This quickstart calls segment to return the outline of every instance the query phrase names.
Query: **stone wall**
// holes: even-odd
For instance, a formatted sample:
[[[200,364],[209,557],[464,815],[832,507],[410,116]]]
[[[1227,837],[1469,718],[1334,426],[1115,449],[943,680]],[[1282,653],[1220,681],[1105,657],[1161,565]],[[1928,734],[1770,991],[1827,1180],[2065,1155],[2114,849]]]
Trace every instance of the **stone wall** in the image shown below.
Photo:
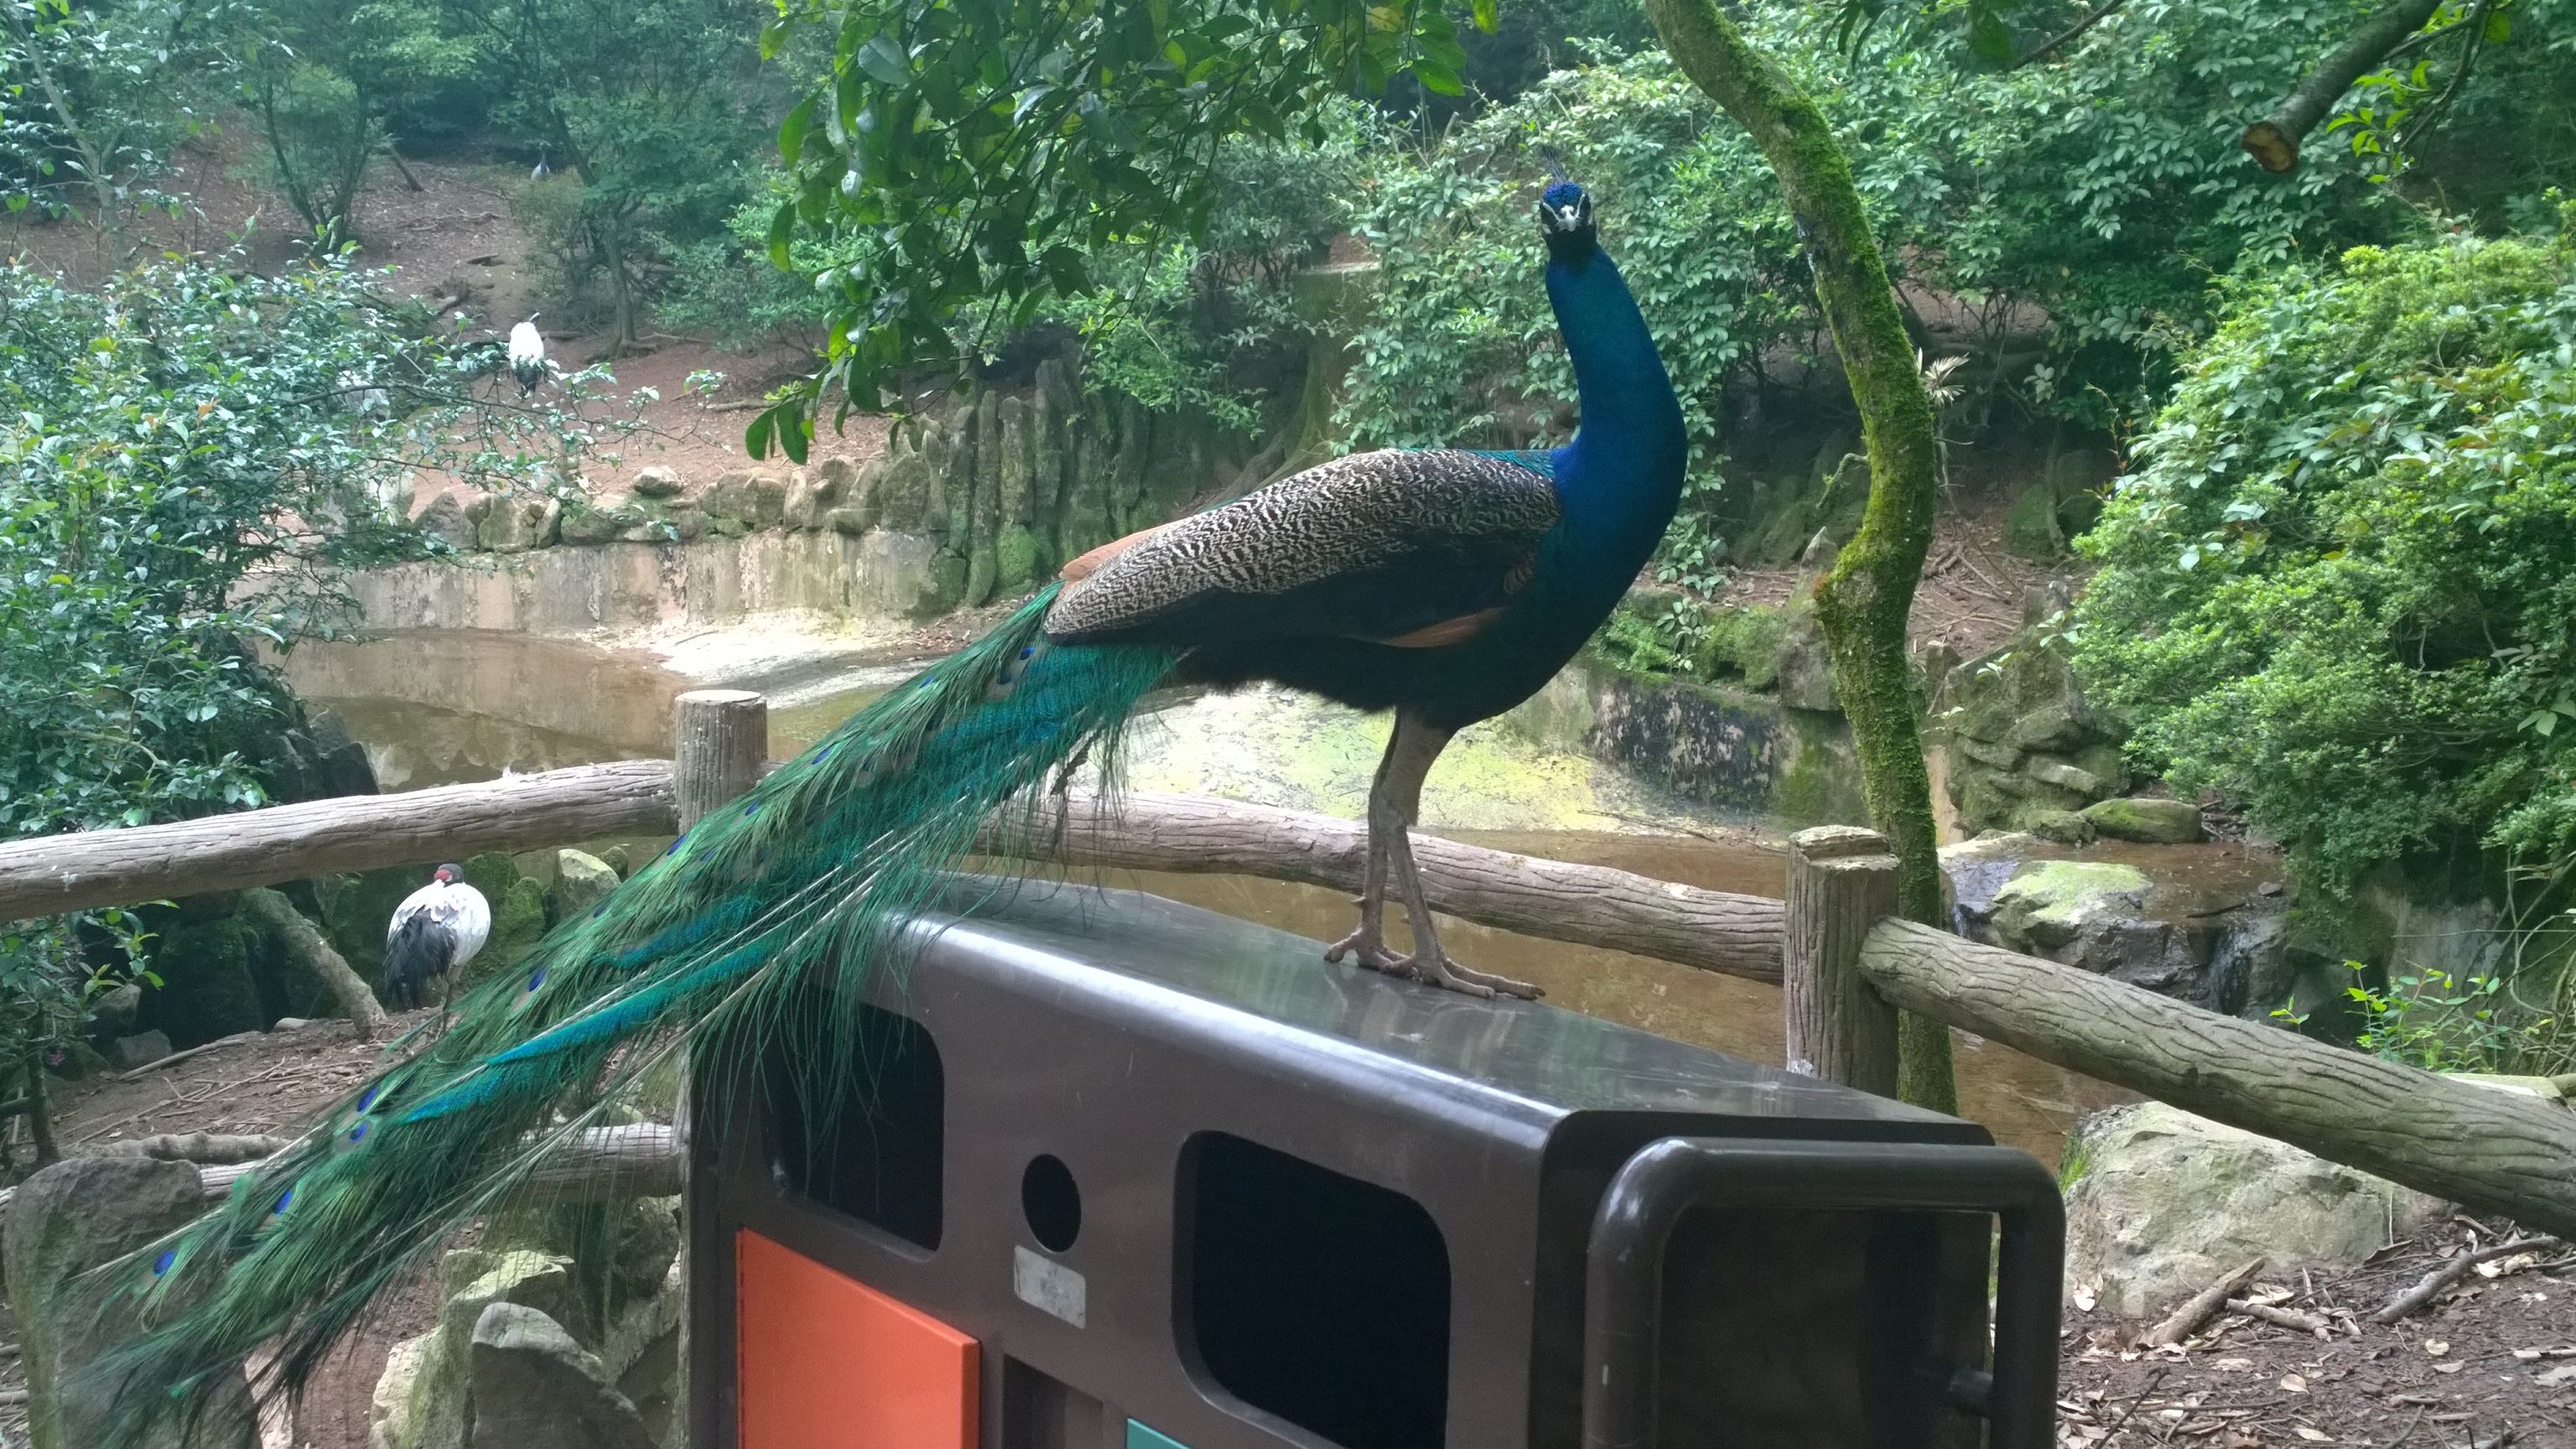
[[[1061,363],[1046,360],[1024,392],[986,391],[898,426],[884,455],[861,465],[837,458],[806,467],[746,467],[690,480],[663,466],[639,469],[632,490],[569,506],[548,498],[440,496],[416,520],[466,556],[467,567],[439,561],[370,572],[356,586],[375,628],[487,629],[549,636],[731,622],[766,613],[812,613],[859,621],[920,621],[1030,586],[1081,553],[1248,482],[1233,442],[1209,421],[1147,412],[1131,402],[1084,395]]]

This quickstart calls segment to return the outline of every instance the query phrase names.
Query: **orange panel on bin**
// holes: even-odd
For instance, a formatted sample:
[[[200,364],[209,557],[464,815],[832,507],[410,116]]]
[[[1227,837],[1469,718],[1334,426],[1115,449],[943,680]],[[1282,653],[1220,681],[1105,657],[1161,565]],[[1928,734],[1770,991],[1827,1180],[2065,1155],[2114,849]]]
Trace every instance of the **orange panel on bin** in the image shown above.
[[[978,1435],[978,1343],[955,1329],[753,1232],[737,1234],[737,1317],[739,1380],[739,1449],[975,1449]]]

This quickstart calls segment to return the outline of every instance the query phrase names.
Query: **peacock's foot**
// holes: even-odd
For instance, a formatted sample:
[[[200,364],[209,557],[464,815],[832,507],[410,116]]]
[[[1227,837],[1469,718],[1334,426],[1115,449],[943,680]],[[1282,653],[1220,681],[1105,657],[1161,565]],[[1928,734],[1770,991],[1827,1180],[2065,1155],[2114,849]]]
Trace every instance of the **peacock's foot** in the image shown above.
[[[1386,946],[1378,933],[1364,926],[1326,948],[1326,960],[1339,963],[1346,955],[1353,957],[1354,965],[1399,979],[1414,980],[1485,1000],[1500,996],[1534,1000],[1544,993],[1535,985],[1461,966],[1436,949],[1399,955]]]

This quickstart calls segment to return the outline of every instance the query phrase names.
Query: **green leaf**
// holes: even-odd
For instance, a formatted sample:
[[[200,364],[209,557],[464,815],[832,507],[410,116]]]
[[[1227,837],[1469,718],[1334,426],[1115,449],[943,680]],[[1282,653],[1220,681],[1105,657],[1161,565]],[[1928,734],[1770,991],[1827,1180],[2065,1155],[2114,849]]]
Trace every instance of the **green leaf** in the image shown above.
[[[1473,0],[1472,9],[1473,22],[1479,31],[1488,34],[1497,33],[1499,21],[1498,0]]]
[[[792,271],[791,244],[795,235],[798,218],[798,205],[793,201],[781,203],[773,215],[766,239],[768,256],[774,266],[780,271]]]
[[[880,34],[870,39],[856,54],[855,63],[869,77],[889,87],[902,87],[911,82],[913,76],[911,63],[902,46],[891,36]]]
[[[755,461],[767,460],[776,430],[776,407],[757,414],[747,427],[745,435],[745,450],[747,455]]]
[[[812,124],[820,96],[810,95],[793,109],[782,122],[778,134],[778,148],[785,165],[793,170],[800,162],[806,135]]]
[[[2489,10],[2485,25],[2484,38],[2487,43],[2502,44],[2509,42],[2511,34],[2511,16],[2505,9],[2499,6]]]
[[[1993,64],[2008,64],[2017,58],[2017,48],[2010,28],[2002,18],[1996,0],[1980,0],[1971,7],[1969,33],[1970,48],[1978,58]]]

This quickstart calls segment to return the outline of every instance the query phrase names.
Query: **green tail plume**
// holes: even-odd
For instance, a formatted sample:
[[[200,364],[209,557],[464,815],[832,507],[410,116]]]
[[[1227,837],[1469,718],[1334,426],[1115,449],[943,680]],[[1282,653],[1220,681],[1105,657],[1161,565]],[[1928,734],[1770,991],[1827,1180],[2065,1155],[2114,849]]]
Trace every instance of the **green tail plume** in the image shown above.
[[[680,1041],[719,1060],[790,1035],[802,1071],[829,1075],[850,1066],[852,1010],[872,973],[900,967],[905,921],[930,902],[990,817],[1083,753],[1107,761],[1134,706],[1170,669],[1174,652],[1145,646],[1051,646],[1040,631],[1052,587],[981,641],[873,704],[739,801],[707,817],[585,917],[563,922],[506,976],[472,991],[434,1046],[381,1074],[194,1225],[107,1271],[127,1275],[150,1328],[103,1364],[137,1419],[189,1408],[256,1345],[275,1345],[270,1369],[253,1389],[264,1397],[297,1391],[380,1289],[422,1262],[449,1232],[494,1204]]]

